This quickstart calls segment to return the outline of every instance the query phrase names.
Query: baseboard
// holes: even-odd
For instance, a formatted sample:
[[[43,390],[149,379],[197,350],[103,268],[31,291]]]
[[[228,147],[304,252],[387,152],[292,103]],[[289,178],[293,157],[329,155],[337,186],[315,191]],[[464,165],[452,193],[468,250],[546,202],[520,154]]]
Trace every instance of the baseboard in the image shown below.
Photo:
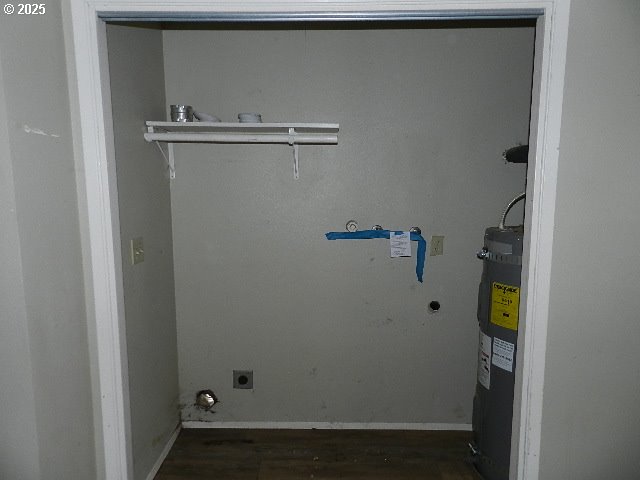
[[[203,429],[207,428],[230,429],[309,429],[342,430],[397,430],[454,431],[472,431],[472,424],[448,423],[352,423],[330,422],[227,422],[223,421],[217,422],[189,421],[184,421],[181,426],[186,429]]]
[[[166,458],[174,444],[182,428],[182,425],[178,424],[175,430],[170,437],[167,442],[159,457],[153,466],[146,478],[146,480],[153,480],[158,472],[162,464]]]

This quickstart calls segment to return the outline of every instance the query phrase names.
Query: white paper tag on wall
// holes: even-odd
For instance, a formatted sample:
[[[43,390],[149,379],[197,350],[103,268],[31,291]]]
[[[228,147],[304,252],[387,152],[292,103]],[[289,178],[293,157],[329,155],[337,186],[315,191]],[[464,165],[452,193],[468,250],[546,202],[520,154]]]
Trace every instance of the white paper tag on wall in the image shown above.
[[[512,372],[513,362],[515,347],[513,343],[507,342],[496,337],[494,337],[493,348],[492,364],[507,371]]]
[[[411,257],[411,249],[410,232],[396,232],[390,231],[390,258],[403,257]]]

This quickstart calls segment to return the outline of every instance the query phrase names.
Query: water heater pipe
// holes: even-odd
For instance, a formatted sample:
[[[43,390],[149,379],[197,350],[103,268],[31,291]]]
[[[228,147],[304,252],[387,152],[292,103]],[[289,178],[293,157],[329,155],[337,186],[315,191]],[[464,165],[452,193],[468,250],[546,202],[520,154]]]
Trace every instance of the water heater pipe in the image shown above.
[[[501,231],[505,229],[505,225],[506,217],[511,208],[519,201],[525,198],[526,194],[527,193],[523,192],[522,193],[518,195],[508,204],[503,213],[498,227]]]

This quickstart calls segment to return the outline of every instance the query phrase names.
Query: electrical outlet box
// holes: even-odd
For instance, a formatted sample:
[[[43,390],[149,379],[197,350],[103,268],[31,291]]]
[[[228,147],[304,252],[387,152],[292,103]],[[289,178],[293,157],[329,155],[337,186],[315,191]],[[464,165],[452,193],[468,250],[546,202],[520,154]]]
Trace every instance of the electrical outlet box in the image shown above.
[[[434,256],[443,255],[444,236],[432,236],[431,238],[429,254],[430,256]]]
[[[253,370],[233,370],[233,389],[253,389]]]
[[[135,265],[144,261],[144,252],[143,237],[139,237],[131,239],[130,244],[131,264]]]

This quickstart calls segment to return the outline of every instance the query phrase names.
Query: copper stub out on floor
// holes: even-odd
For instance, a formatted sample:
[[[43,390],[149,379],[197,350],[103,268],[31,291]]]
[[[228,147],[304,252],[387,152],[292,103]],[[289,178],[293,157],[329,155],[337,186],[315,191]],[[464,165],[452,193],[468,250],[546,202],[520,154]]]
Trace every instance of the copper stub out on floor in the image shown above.
[[[175,444],[157,475],[155,480],[207,479],[230,480],[298,480],[302,479],[325,480],[343,479],[356,480],[409,480],[422,479],[445,480],[480,480],[469,460],[468,444],[471,439],[471,432],[429,431],[334,430],[247,430],[225,429],[188,429],[181,432]]]

